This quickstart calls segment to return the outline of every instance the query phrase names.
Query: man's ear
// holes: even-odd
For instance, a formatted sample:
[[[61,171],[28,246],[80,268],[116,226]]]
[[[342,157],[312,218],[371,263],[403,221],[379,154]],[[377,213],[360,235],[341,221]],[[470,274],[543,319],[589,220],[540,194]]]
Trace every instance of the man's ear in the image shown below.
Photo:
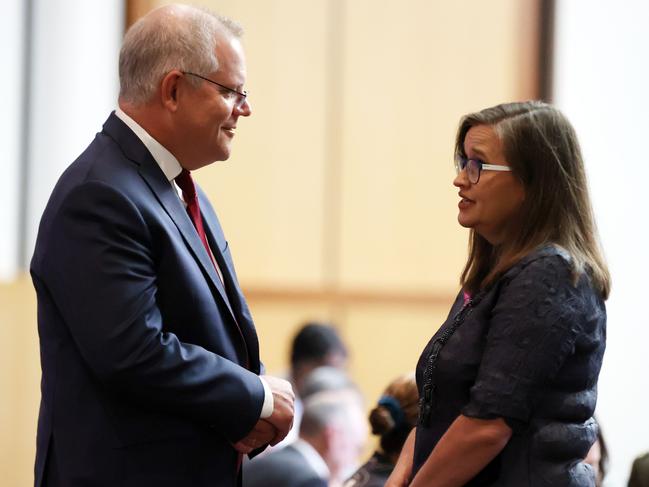
[[[177,70],[172,70],[163,77],[160,87],[161,89],[160,96],[160,100],[163,106],[169,111],[174,112],[178,109],[178,92],[180,88],[180,84],[183,73]]]
[[[322,435],[326,445],[328,451],[332,449],[337,447],[337,444],[339,433],[337,425],[333,424],[325,425],[322,431]]]

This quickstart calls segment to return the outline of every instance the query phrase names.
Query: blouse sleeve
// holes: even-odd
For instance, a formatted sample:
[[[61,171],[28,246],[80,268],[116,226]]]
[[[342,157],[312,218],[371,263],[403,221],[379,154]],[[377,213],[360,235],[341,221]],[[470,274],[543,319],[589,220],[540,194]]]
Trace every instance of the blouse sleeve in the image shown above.
[[[465,416],[488,419],[503,417],[513,429],[529,421],[535,400],[547,382],[555,376],[574,349],[582,320],[579,316],[580,302],[577,290],[573,285],[569,265],[562,257],[556,255],[537,259],[526,265],[501,288],[498,300],[492,312],[483,355],[476,380],[471,389],[469,402],[461,411]]]

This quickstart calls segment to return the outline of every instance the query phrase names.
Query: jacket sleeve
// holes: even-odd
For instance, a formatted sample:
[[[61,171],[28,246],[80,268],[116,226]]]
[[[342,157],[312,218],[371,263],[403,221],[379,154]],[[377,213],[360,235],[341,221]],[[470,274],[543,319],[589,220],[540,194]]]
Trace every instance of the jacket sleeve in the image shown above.
[[[152,410],[172,413],[211,425],[233,442],[245,436],[258,420],[264,398],[264,391],[259,377],[240,366],[195,344],[181,342],[176,335],[164,331],[162,316],[156,302],[156,273],[151,234],[143,216],[128,198],[110,186],[99,182],[86,182],[70,192],[53,218],[51,236],[41,276],[37,276],[47,287],[81,356],[97,379]]]
[[[488,419],[498,417],[506,418],[511,427],[515,427],[529,421],[535,402],[545,383],[556,375],[575,348],[575,343],[581,331],[582,302],[572,282],[569,264],[557,255],[535,260],[525,267],[501,288],[499,299],[492,311],[484,351],[477,378],[470,392],[470,401],[461,412],[468,416]]]

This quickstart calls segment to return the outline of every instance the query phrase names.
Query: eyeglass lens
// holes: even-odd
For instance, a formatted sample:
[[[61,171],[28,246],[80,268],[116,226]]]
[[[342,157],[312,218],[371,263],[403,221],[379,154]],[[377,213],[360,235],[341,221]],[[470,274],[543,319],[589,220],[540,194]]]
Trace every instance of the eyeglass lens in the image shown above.
[[[242,93],[240,93],[225,86],[219,84],[213,83],[218,86],[220,90],[222,95],[229,101],[234,104],[236,108],[241,108],[245,104],[247,96]]]
[[[243,94],[236,93],[232,93],[231,91],[230,96],[234,99],[234,103],[237,108],[240,108],[245,104],[247,97],[242,95]]]
[[[247,98],[248,92],[246,91],[240,92],[234,89],[219,83],[215,81],[203,76],[195,73],[183,71],[183,75],[184,74],[196,77],[208,82],[213,85],[217,86],[220,90],[223,96],[234,104],[237,109],[241,109],[245,103]]]
[[[480,177],[481,167],[480,163],[476,160],[472,159],[468,159],[464,157],[458,156],[456,163],[456,170],[458,174],[462,171],[466,169],[466,171],[469,181],[473,184],[477,183]]]

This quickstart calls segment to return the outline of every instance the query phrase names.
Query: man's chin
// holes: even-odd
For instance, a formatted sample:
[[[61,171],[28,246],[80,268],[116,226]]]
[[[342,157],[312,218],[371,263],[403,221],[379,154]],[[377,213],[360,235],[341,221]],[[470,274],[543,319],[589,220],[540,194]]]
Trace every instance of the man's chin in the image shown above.
[[[190,165],[191,164],[182,164],[186,169],[191,170],[189,171],[199,169],[203,167],[208,166],[217,162],[221,162],[225,161],[230,158],[230,153],[229,149],[224,151],[222,150],[217,153],[214,153],[207,157],[201,159],[200,161],[194,162]]]
[[[221,145],[218,149],[213,155],[214,157],[212,161],[213,162],[221,161],[225,161],[229,159],[231,153],[230,140],[226,143]]]

